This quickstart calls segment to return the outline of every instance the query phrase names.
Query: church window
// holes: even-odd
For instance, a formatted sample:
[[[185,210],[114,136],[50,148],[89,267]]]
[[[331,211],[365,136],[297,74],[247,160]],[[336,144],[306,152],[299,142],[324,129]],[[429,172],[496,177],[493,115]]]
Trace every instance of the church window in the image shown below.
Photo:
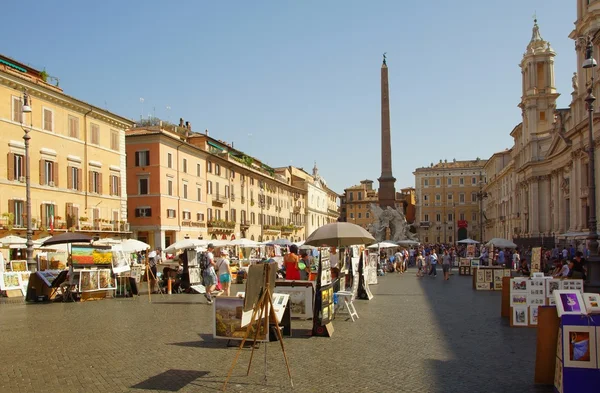
[[[540,111],[539,116],[539,120],[541,121],[545,121],[546,119],[546,115],[545,111]]]

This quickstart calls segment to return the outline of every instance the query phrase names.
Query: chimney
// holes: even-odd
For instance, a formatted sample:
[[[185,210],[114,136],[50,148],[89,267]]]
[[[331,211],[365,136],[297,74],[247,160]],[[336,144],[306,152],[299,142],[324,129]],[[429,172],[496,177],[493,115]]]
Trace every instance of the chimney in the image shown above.
[[[180,118],[179,127],[183,127],[184,125],[184,119],[182,118]]]
[[[208,136],[209,136],[209,132],[208,129],[205,129],[205,135]]]
[[[185,123],[185,128],[189,130],[189,123],[187,120]]]
[[[234,148],[234,143],[232,140],[231,144],[231,148]]]
[[[187,122],[189,131],[191,132],[192,131],[192,127],[191,122]]]

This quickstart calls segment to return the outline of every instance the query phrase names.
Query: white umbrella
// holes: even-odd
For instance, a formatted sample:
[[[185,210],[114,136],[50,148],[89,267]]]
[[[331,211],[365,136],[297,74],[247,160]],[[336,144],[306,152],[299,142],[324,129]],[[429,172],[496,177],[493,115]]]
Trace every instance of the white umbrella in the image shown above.
[[[241,239],[236,239],[229,242],[228,244],[231,245],[238,246],[244,248],[253,248],[258,247],[261,245],[257,242],[249,239],[243,238],[239,238]]]
[[[263,244],[271,246],[271,245],[288,246],[292,245],[293,244],[290,240],[282,238],[271,241],[268,241],[264,243]]]
[[[500,238],[494,238],[484,245],[489,246],[493,245],[494,247],[503,248],[516,248],[517,246],[516,244],[509,240]]]
[[[136,239],[127,239],[121,243],[122,251],[124,252],[131,253],[146,250],[150,248],[150,245]]]
[[[123,243],[121,239],[108,238],[102,238],[104,239],[100,239],[93,242],[93,245],[115,245]]]
[[[195,239],[183,239],[181,240],[176,242],[172,244],[164,250],[165,253],[174,254],[178,251],[180,250],[189,249],[195,249],[202,246],[201,242],[199,240]]]
[[[354,224],[346,222],[334,222],[320,227],[313,232],[305,241],[305,245],[338,247],[363,244],[371,244],[376,242],[372,235],[363,228]]]
[[[0,238],[0,244],[2,244],[2,246],[7,246],[19,244],[26,244],[27,240],[24,238],[17,236],[13,235],[10,235]]]
[[[417,241],[406,239],[404,240],[402,240],[395,242],[399,245],[417,245],[421,244]]]
[[[469,238],[458,241],[457,243],[462,244],[479,244],[479,242],[475,240]]]
[[[367,247],[370,248],[393,248],[398,247],[398,245],[394,243],[384,241],[382,242],[376,243],[369,246]]]

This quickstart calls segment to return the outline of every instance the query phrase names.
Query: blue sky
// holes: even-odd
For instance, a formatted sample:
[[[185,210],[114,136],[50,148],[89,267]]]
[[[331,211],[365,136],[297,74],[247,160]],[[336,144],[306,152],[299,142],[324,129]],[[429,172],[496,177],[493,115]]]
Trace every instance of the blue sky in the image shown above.
[[[576,68],[574,44],[568,37],[576,17],[576,0],[430,1],[357,0],[249,1],[76,1],[42,0],[30,2],[26,11],[19,2],[3,3],[2,53],[56,76],[66,93],[134,120],[150,114],[175,122],[181,117],[192,123],[194,131],[209,130],[211,136],[233,143],[238,148],[274,166],[293,165],[310,169],[315,161],[330,186],[338,192],[366,178],[376,180],[380,174],[380,69],[383,52],[387,52],[390,80],[393,173],[397,179],[396,189],[414,185],[413,170],[440,160],[485,158],[512,145],[511,130],[520,120],[521,73],[518,65],[531,35],[535,11],[542,35],[557,52],[555,68],[560,107],[569,106],[572,73]]]

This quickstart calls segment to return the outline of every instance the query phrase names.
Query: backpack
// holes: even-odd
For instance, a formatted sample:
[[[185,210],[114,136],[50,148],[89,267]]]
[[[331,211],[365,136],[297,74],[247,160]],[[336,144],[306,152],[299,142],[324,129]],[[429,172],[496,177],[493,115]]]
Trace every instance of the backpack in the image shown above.
[[[210,266],[209,260],[207,256],[207,253],[204,252],[200,254],[199,263],[200,268],[204,271],[205,270]]]

